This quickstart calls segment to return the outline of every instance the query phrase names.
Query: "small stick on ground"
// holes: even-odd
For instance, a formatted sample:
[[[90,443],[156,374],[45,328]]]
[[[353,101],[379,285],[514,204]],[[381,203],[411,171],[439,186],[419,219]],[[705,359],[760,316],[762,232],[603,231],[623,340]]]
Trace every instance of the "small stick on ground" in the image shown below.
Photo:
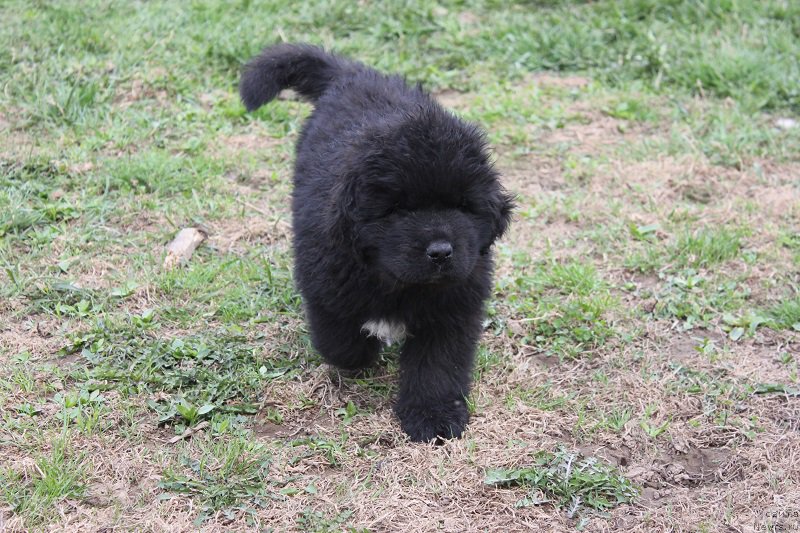
[[[237,196],[234,199],[234,200],[244,206],[254,211],[267,217],[272,217],[273,215],[249,202],[246,201]]]
[[[167,246],[167,254],[164,260],[163,268],[170,270],[181,264],[185,264],[191,257],[194,251],[207,237],[206,233],[196,228],[183,228]]]
[[[193,427],[188,428],[180,435],[175,436],[171,438],[168,442],[171,444],[175,444],[181,440],[185,439],[201,431],[206,428],[210,425],[208,421],[203,421]]]

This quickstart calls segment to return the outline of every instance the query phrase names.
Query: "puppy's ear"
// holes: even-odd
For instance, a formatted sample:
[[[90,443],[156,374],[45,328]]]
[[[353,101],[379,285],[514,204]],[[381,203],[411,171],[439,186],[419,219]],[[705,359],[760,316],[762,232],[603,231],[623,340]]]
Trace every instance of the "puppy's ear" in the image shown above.
[[[511,220],[512,214],[515,207],[514,196],[501,188],[497,192],[488,198],[489,210],[492,215],[492,232],[491,239],[481,247],[481,254],[484,255],[488,253],[492,244],[505,233]]]

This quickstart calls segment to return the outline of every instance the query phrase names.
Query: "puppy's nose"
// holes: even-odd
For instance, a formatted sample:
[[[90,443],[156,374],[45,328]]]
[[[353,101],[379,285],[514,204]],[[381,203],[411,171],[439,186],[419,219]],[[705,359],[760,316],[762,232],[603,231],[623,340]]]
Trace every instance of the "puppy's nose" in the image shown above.
[[[444,263],[452,257],[453,249],[451,243],[444,241],[434,241],[427,247],[426,254],[433,263],[438,264]]]

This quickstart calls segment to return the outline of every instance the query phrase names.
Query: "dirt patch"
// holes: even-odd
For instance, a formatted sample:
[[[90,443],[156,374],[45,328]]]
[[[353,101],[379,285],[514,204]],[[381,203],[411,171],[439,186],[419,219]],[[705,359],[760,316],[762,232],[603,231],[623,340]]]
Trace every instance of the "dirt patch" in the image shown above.
[[[268,413],[262,413],[256,416],[253,431],[261,438],[268,440],[280,439],[285,440],[297,439],[314,435],[335,435],[340,421],[327,411],[321,411],[314,409],[309,409],[289,418],[278,424],[267,419]]]
[[[541,205],[555,204],[568,200],[573,203],[571,209],[582,216],[582,225],[625,218],[638,224],[655,223],[667,219],[678,205],[703,224],[741,225],[745,221],[758,232],[774,231],[774,224],[794,223],[800,216],[800,185],[784,181],[794,165],[778,166],[772,165],[764,172],[754,168],[742,170],[716,166],[688,157],[678,158],[666,156],[655,160],[599,162],[583,170],[565,169],[566,160],[539,154],[530,154],[506,163],[503,169],[503,181],[507,188],[520,196],[526,204]],[[585,147],[591,153],[598,138],[577,144],[574,149],[580,152]],[[774,238],[770,233],[762,234],[754,243],[769,245]],[[609,217],[612,205],[616,216]],[[608,142],[615,142],[613,134]]]
[[[198,96],[198,100],[205,109],[210,111],[221,102],[224,102],[230,98],[231,94],[228,92],[221,89],[217,89],[206,93],[203,93]]]
[[[470,26],[478,24],[481,20],[480,16],[470,11],[461,11],[457,16],[457,18],[462,25]]]
[[[0,324],[0,359],[5,355],[11,355],[28,352],[36,359],[48,359],[61,348],[62,341],[58,330],[60,325],[57,321],[42,317],[36,317],[31,319]]]
[[[474,95],[470,93],[464,93],[450,89],[434,93],[434,97],[445,107],[457,110],[464,110],[469,106],[474,97]]]
[[[570,75],[559,75],[549,72],[539,72],[526,77],[526,82],[540,86],[570,89],[578,89],[586,87],[590,84],[592,80],[586,77]]]
[[[723,334],[713,331],[704,330],[694,332],[674,332],[666,336],[663,340],[662,345],[664,350],[664,354],[667,359],[678,362],[696,362],[700,360],[701,356],[699,351],[705,341],[720,343],[724,343],[725,338]]]
[[[537,154],[530,154],[510,162],[500,169],[502,182],[507,189],[515,194],[524,196],[531,199],[535,199],[546,193],[563,190],[567,187],[567,182],[564,176],[563,162],[554,157]]]
[[[268,440],[280,439],[296,435],[299,431],[272,422],[268,420],[262,415],[257,415],[254,419],[252,428],[253,432],[257,438]]]
[[[272,147],[284,144],[283,140],[277,139],[266,135],[250,133],[251,134],[242,134],[229,136],[221,138],[218,145],[230,152],[241,153],[239,152],[255,153],[266,150]]]
[[[718,481],[722,476],[722,467],[730,462],[733,452],[729,450],[716,448],[708,449],[694,448],[684,455],[673,456],[672,462],[664,464],[662,471],[671,476],[670,481],[680,484],[695,484],[705,482]]]
[[[37,155],[42,151],[38,143],[27,131],[14,129],[14,125],[11,119],[6,116],[0,116],[0,157],[11,160],[26,160]]]
[[[120,109],[125,109],[138,102],[145,100],[153,100],[161,106],[166,106],[171,97],[166,89],[153,87],[148,82],[137,78],[132,80],[129,86],[124,86],[117,89],[114,98],[114,102]]]
[[[291,226],[286,213],[268,206],[260,206],[258,214],[243,218],[233,217],[217,221],[209,226],[209,234],[208,245],[225,253],[236,252],[242,252],[254,245],[270,247],[280,244],[287,246],[291,235]]]
[[[576,448],[580,453],[587,457],[598,457],[603,459],[610,464],[621,468],[625,468],[629,466],[632,460],[632,450],[624,444],[620,444],[616,446],[583,445]]]
[[[621,120],[605,115],[594,110],[586,110],[582,107],[576,107],[575,111],[577,119],[568,123],[562,128],[542,132],[541,141],[547,146],[557,147],[561,145],[569,145],[571,153],[579,155],[598,156],[609,152],[612,148],[627,144],[641,142],[643,138],[653,134],[655,128],[647,125]]]
[[[759,188],[753,191],[753,200],[766,214],[774,217],[778,216],[783,218],[796,219],[800,216],[800,186],[792,185],[784,185],[776,187],[765,187]]]
[[[666,185],[681,199],[698,204],[706,204],[715,209],[726,209],[732,211],[744,200],[752,201],[758,208],[757,215],[767,218],[794,217],[800,207],[800,186],[796,183],[787,182],[787,178],[795,170],[794,165],[778,166],[769,164],[766,169],[757,165],[743,170],[712,166],[691,161],[684,161],[682,165],[678,165],[680,172],[674,172]]]

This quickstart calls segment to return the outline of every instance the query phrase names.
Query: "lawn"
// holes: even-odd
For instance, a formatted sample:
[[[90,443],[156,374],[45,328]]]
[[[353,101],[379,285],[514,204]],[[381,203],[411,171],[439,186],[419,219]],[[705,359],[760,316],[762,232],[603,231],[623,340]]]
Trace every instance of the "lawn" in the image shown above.
[[[790,0],[456,1],[217,1],[165,2],[5,0],[0,9],[0,531],[548,531],[800,531],[800,53],[800,3]],[[289,96],[248,115],[236,94],[240,66],[264,46],[281,40],[316,43],[423,84],[454,112],[486,127],[505,186],[518,196],[511,232],[495,247],[497,271],[469,401],[472,419],[464,438],[438,446],[409,443],[390,412],[397,376],[397,349],[388,349],[375,369],[353,378],[324,365],[310,344],[300,298],[293,286],[289,199],[294,145],[310,106]],[[186,265],[164,269],[165,246],[186,226],[209,235]]]

